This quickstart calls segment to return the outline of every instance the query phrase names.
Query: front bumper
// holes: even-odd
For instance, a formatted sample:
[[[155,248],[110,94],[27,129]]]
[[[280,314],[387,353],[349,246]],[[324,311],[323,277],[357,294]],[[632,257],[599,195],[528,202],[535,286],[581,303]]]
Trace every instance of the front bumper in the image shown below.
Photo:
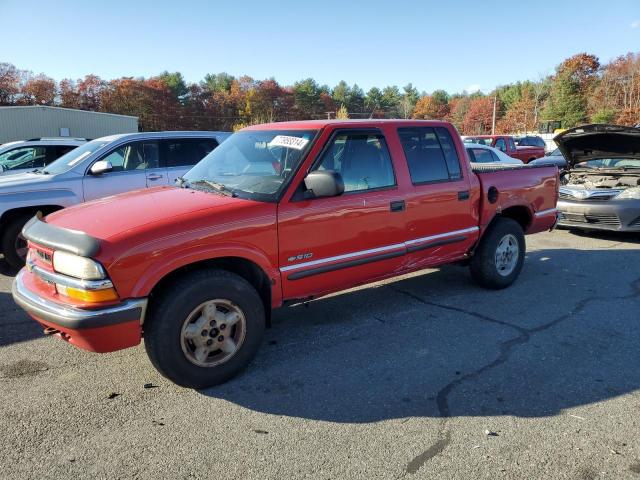
[[[559,200],[557,206],[559,213],[558,226],[573,228],[599,230],[627,232],[640,232],[640,200],[626,199],[624,200],[576,201],[564,200]]]
[[[108,352],[130,347],[139,344],[142,334],[141,325],[145,314],[147,303],[147,298],[124,301],[117,305],[96,309],[89,309],[79,308],[51,301],[29,290],[25,284],[25,275],[31,275],[24,269],[18,273],[13,283],[12,294],[15,302],[37,321],[44,326],[48,333],[53,333],[77,347],[96,352]]]

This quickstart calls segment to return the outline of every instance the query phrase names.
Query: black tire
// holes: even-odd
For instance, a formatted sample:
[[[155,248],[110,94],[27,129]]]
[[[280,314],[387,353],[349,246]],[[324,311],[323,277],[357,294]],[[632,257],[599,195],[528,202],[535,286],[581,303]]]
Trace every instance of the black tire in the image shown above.
[[[16,245],[17,240],[24,226],[35,214],[26,214],[18,217],[10,221],[5,228],[2,234],[1,245],[5,260],[12,268],[19,269],[25,265],[26,252],[24,256],[17,250]],[[26,248],[26,241],[24,241],[24,248]]]
[[[152,299],[148,315],[144,325],[144,341],[146,351],[153,365],[164,377],[181,386],[191,388],[204,388],[223,383],[235,376],[249,364],[260,346],[265,328],[265,313],[263,304],[257,290],[243,278],[233,273],[221,270],[203,270],[187,274],[168,285]],[[181,334],[183,325],[191,312],[203,303],[215,299],[227,299],[240,309],[245,319],[245,333],[243,342],[235,353],[225,362],[215,366],[207,367],[198,366],[188,359],[183,349]]]
[[[508,218],[496,218],[485,233],[470,262],[470,270],[473,280],[481,286],[492,289],[503,289],[512,284],[518,276],[523,266],[526,249],[523,228],[515,221]],[[506,275],[499,271],[496,260],[496,253],[501,241],[510,235],[516,238],[518,247],[517,260],[511,271]]]

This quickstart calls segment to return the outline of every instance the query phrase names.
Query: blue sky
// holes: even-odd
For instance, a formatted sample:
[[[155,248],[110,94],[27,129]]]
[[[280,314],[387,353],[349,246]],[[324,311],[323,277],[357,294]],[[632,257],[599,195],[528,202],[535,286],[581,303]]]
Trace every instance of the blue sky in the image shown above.
[[[303,0],[295,1],[138,1],[0,0],[1,35],[0,60],[56,79],[79,78],[91,72],[107,79],[123,76],[150,76],[165,70],[182,72],[188,81],[199,81],[205,74],[225,71],[236,76],[247,74],[257,79],[274,77],[284,86],[309,76],[332,87],[342,79],[363,87],[414,84],[419,90],[429,92],[441,88],[451,92],[480,88],[487,91],[495,86],[548,74],[563,58],[584,51],[598,55],[603,62],[629,51],[640,51],[640,0],[591,1],[587,0],[483,1],[404,1]]]

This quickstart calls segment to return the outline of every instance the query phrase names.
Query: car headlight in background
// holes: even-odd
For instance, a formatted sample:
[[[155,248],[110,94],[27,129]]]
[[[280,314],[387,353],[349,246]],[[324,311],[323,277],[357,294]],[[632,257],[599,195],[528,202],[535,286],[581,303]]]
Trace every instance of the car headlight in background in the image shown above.
[[[634,188],[629,188],[625,190],[619,194],[614,198],[619,199],[640,199],[640,187],[632,187]]]
[[[55,251],[53,255],[53,267],[56,272],[80,279],[91,280],[97,280],[104,279],[106,275],[101,265],[97,262],[91,259],[62,251]]]

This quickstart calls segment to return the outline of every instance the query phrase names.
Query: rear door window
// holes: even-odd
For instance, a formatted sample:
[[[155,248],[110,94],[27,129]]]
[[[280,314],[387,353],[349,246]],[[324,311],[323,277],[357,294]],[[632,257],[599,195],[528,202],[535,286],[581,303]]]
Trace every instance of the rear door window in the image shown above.
[[[214,139],[210,138],[190,138],[186,139],[177,139],[165,140],[163,143],[163,148],[164,162],[166,167],[178,167],[193,166],[201,160],[218,146],[218,142]]]
[[[452,139],[447,130],[443,128],[421,127],[417,128],[400,128],[398,131],[413,184],[440,182],[454,180],[461,178],[461,173],[459,161]]]

